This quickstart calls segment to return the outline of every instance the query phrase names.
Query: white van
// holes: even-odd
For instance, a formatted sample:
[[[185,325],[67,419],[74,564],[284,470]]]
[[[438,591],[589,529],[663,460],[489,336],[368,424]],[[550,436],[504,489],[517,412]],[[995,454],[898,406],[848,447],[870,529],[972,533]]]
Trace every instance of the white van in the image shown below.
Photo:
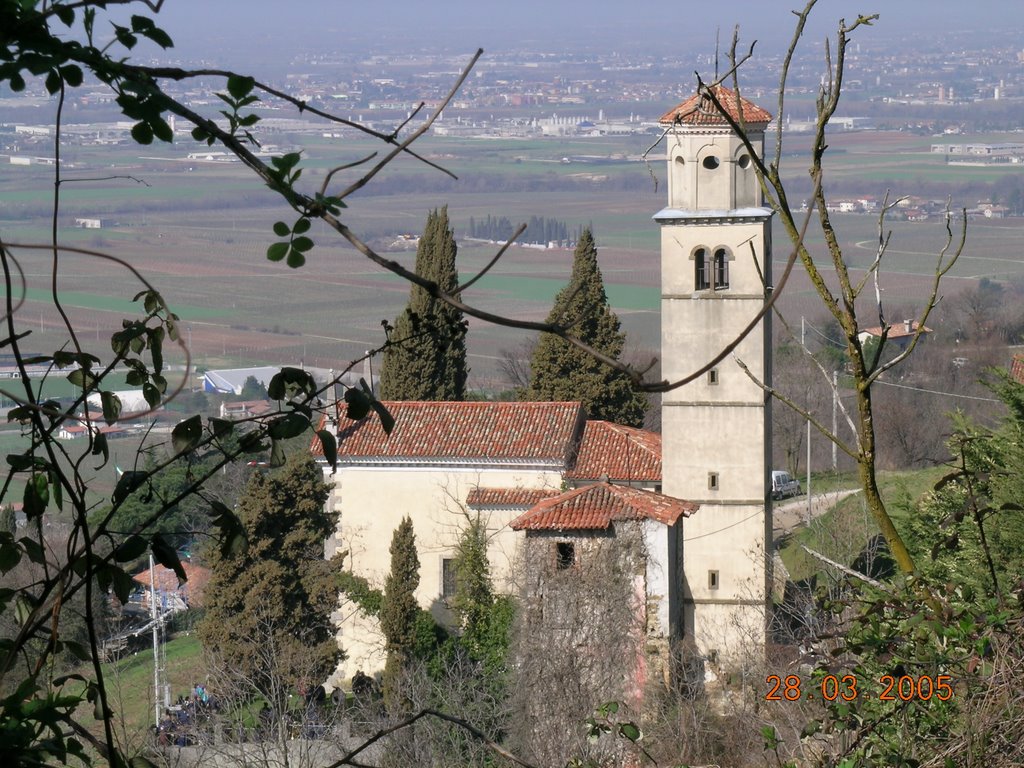
[[[776,500],[799,495],[801,491],[800,483],[786,471],[774,470],[771,474],[771,497]]]

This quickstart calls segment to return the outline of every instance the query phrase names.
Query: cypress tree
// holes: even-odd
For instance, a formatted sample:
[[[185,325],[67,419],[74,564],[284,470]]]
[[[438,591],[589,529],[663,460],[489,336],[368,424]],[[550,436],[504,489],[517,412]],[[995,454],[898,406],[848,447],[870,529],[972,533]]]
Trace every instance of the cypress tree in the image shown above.
[[[417,643],[417,620],[420,610],[414,593],[419,584],[419,564],[412,521],[407,515],[394,532],[390,548],[391,568],[386,580],[380,615],[381,630],[384,635],[387,658],[383,678],[383,691],[385,703],[389,712],[399,713],[407,709],[406,699],[400,690],[404,674],[414,656]]]
[[[211,577],[204,593],[206,612],[198,630],[203,647],[221,657],[226,666],[252,682],[269,701],[281,681],[293,689],[306,682],[324,680],[335,668],[340,655],[331,616],[338,602],[335,575],[339,562],[324,560],[323,542],[335,527],[331,516],[324,508],[330,491],[311,456],[299,452],[275,473],[255,473],[247,484],[236,510],[250,542],[245,552],[223,556],[215,549],[210,553]],[[267,648],[275,649],[275,669],[268,668]]]
[[[429,400],[464,401],[467,373],[465,333],[466,325],[461,312],[435,299],[419,286],[413,285],[406,310],[396,320],[390,338],[395,342],[385,350],[382,364],[380,395],[384,400]],[[445,291],[453,291],[458,285],[456,262],[457,248],[448,218],[447,207],[429,213],[424,233],[418,244],[415,267],[417,274],[435,282]]]
[[[578,400],[583,402],[590,417],[633,426],[642,425],[647,402],[642,393],[635,390],[627,376],[598,361],[582,350],[555,335],[543,334],[537,344],[531,360],[531,383],[527,393],[527,399],[561,401]],[[586,228],[580,233],[575,252],[570,284],[559,292],[546,322],[569,326],[571,333],[608,356],[617,359],[622,352],[625,340],[617,315],[610,309],[597,260],[597,251],[590,228]]]

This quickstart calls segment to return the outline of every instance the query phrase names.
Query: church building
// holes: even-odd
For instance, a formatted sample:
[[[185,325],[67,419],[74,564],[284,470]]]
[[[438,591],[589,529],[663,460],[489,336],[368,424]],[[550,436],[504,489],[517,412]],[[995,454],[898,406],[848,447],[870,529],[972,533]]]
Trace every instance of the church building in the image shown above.
[[[587,559],[625,553],[639,651],[633,680],[638,686],[651,674],[668,674],[667,665],[650,666],[642,648],[656,648],[663,659],[684,639],[709,663],[746,657],[764,646],[771,559],[770,454],[770,402],[763,389],[736,365],[738,357],[758,381],[770,383],[770,322],[759,316],[771,291],[771,211],[763,206],[751,152],[761,153],[770,114],[720,85],[710,91],[734,122],[744,125],[751,146],[744,143],[706,93],[693,96],[662,116],[668,168],[668,205],[653,216],[661,231],[662,375],[671,382],[707,367],[698,377],[662,396],[662,435],[589,419],[580,403],[386,402],[397,423],[389,437],[374,415],[354,422],[338,414],[327,426],[338,434],[338,470],[329,476],[338,528],[325,553],[347,552],[346,567],[379,588],[389,568],[390,535],[407,513],[413,520],[420,562],[419,602],[443,622],[454,587],[453,551],[467,515],[483,515],[490,534],[489,557],[497,589],[519,592],[548,622],[552,614],[544,600],[567,601],[550,580],[585,571]],[[348,657],[331,682],[342,685],[358,670],[371,674],[384,667],[383,641],[375,621],[343,597],[338,613],[339,641]],[[520,562],[543,577],[528,591],[514,583],[512,565],[524,551]],[[753,326],[730,354],[711,367],[706,365],[749,326]]]

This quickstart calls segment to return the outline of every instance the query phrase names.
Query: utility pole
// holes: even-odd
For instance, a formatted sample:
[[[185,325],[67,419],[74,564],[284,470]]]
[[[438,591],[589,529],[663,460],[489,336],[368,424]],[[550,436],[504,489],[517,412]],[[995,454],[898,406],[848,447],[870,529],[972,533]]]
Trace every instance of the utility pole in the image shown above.
[[[811,471],[811,423],[808,417],[806,427],[807,431],[806,438],[806,479],[807,509],[806,522],[809,527],[812,519]],[[801,316],[801,344],[804,348],[805,354],[807,350],[805,341],[806,335],[806,328],[805,317]],[[805,393],[809,395],[808,391],[805,388]]]
[[[151,589],[150,594],[152,629],[154,687],[155,725],[158,730],[161,723],[160,680],[159,649],[159,627],[158,618],[159,614],[157,606],[155,583],[155,566],[152,552],[149,556],[150,584]]]
[[[832,434],[834,438],[838,438],[838,422],[837,418],[838,412],[838,370],[834,370],[832,380],[833,398],[832,421]],[[833,472],[837,472],[837,445],[835,439],[832,440],[832,466]]]

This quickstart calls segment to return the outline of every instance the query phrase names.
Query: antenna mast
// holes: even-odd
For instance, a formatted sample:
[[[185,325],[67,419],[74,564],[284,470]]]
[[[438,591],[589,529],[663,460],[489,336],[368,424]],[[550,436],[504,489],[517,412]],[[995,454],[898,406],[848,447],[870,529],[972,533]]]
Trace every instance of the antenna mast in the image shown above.
[[[715,65],[715,74],[714,81],[717,83],[719,76],[720,39],[720,25],[716,29]]]

